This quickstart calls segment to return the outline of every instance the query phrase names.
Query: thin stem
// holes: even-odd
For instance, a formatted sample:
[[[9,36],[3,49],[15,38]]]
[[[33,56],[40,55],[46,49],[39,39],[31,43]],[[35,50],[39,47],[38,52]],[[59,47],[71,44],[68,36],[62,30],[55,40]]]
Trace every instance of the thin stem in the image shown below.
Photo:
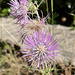
[[[53,0],[51,0],[51,7],[52,19],[52,25],[54,25],[54,21],[53,10]],[[52,29],[53,31],[53,35],[54,33],[54,27]]]
[[[65,52],[65,49],[64,51],[66,44],[65,36],[62,32],[62,37],[64,38],[63,43],[63,52]],[[64,55],[64,64],[66,64],[66,52]]]
[[[0,24],[1,32],[0,30],[1,34],[1,40],[2,38],[2,17],[1,19]]]
[[[51,7],[52,19],[52,25],[54,25],[54,21],[53,12],[53,0],[51,0]],[[56,62],[54,62],[54,75],[57,75],[56,66]],[[53,35],[54,33],[54,26],[53,29],[52,28],[53,31]]]
[[[48,5],[48,1],[46,0],[46,2],[47,14],[49,13]],[[51,31],[50,26],[48,26],[50,34],[51,34]],[[48,23],[50,23],[50,19],[48,17]]]
[[[42,0],[38,6],[38,9],[39,7],[43,2],[45,0]]]
[[[1,27],[1,40],[2,38],[2,17],[1,19],[0,25]],[[2,0],[1,0],[0,5],[2,4]],[[1,6],[0,9],[1,11]]]
[[[49,13],[48,4],[48,0],[46,0],[46,2],[47,14]],[[48,23],[50,23],[50,17],[48,17]]]
[[[54,25],[54,21],[53,12],[53,0],[51,0],[51,7],[52,19],[52,25]]]
[[[73,60],[74,56],[75,44],[75,38],[73,41],[73,46],[72,53],[71,64],[69,68],[69,75],[71,75],[71,72]]]
[[[46,3],[47,13],[48,15],[48,1],[46,0]]]
[[[39,6],[43,3],[44,0],[42,0],[39,5],[37,4],[36,10],[38,10]],[[39,21],[40,18],[38,12],[39,11],[36,11],[38,13],[36,13]]]
[[[2,25],[1,26],[12,38],[19,46],[21,45],[16,41],[18,40],[14,38],[6,28]]]
[[[51,7],[52,19],[52,25],[54,25],[54,21],[53,10],[53,0],[51,0]],[[54,33],[54,27],[52,29],[53,31],[53,35]]]

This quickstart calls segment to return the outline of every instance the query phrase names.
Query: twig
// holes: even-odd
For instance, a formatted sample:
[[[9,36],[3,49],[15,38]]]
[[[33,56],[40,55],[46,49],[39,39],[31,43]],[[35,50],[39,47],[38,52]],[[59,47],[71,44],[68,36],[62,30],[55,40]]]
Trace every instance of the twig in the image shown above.
[[[20,45],[17,40],[17,39],[12,36],[14,35],[11,35],[9,31],[2,25],[1,26],[11,37],[16,43],[20,46]]]

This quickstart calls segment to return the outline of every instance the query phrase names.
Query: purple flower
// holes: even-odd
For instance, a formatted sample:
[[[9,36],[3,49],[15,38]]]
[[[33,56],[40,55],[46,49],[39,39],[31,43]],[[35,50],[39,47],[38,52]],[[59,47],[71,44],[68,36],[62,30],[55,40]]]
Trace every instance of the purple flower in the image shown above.
[[[30,12],[28,12],[28,10],[31,5],[30,4],[31,0],[27,1],[28,0],[18,0],[20,1],[16,0],[11,0],[10,3],[8,3],[11,7],[12,11],[10,12],[13,17],[16,18],[17,18],[17,23],[20,23],[22,27],[27,23],[30,21],[28,20],[31,20],[29,16],[27,15],[32,13]]]
[[[37,31],[38,32],[42,30],[46,30],[47,29],[46,25],[41,22],[43,21],[37,20],[33,20],[31,21],[27,24],[21,29],[19,30],[21,35],[21,40],[20,40],[22,44],[24,40],[24,39],[26,36],[27,35],[34,33]]]
[[[22,53],[24,53],[23,58],[29,57],[28,61],[30,61],[28,62],[32,61],[31,66],[35,67],[33,68],[38,68],[42,67],[44,69],[45,66],[43,65],[45,64],[47,68],[49,66],[51,61],[55,61],[54,57],[57,56],[58,56],[59,51],[58,53],[59,49],[58,50],[59,43],[58,45],[56,40],[53,40],[53,35],[50,35],[50,33],[47,34],[46,31],[37,32],[37,30],[35,34],[32,33],[32,35],[28,35],[25,39],[23,43],[23,49]]]

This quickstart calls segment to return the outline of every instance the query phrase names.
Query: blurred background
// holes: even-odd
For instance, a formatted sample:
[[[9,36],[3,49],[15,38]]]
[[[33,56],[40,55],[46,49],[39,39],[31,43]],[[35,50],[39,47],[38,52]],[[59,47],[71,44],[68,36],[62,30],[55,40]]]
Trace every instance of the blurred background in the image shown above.
[[[53,0],[53,6],[54,14],[53,12],[54,18],[54,24],[59,24],[67,26],[74,26],[75,24],[75,0]],[[51,14],[52,16],[51,11],[51,1],[50,0],[33,0],[34,3],[36,1],[38,4],[42,1],[42,3],[39,8],[39,9],[43,11],[44,17],[48,14],[48,11],[50,15],[49,22],[47,23],[51,23]],[[11,12],[10,7],[7,3],[11,0],[0,0],[0,17],[4,17],[9,16],[9,15],[10,10]],[[48,9],[46,8],[48,5]],[[45,2],[47,1],[47,3]],[[39,11],[39,13],[40,13],[40,12]],[[40,15],[41,17],[41,14]]]
[[[17,33],[19,29],[18,24],[14,23],[17,22],[11,18],[10,13],[11,10],[9,5],[6,3],[9,3],[10,0],[0,0],[0,27],[1,25],[0,30],[0,75],[38,75],[42,75],[36,71],[36,74],[35,73],[35,71],[30,70],[25,66],[28,66],[29,63],[25,62],[24,61],[21,57],[22,55],[21,51],[19,50],[21,50],[21,46],[19,46],[20,37],[21,36]],[[75,75],[75,53],[74,55],[75,51],[75,0],[53,0],[53,13],[54,23],[53,21],[54,25],[54,30],[55,38],[59,39],[58,40],[58,43],[62,45],[60,47],[62,58],[59,56],[60,58],[57,58],[62,61],[58,61],[56,68],[58,69],[57,71],[58,75]],[[38,5],[41,1],[42,1],[41,5],[39,6],[38,10],[40,17],[42,17],[41,10],[43,13],[43,17],[45,17],[49,14],[48,13],[50,14],[48,18],[47,23],[52,24],[52,17],[51,4],[51,0],[37,0],[33,0],[34,3],[36,1]],[[54,75],[54,70],[52,74]],[[49,25],[50,27],[53,25]],[[46,25],[47,27],[49,26],[47,25]]]

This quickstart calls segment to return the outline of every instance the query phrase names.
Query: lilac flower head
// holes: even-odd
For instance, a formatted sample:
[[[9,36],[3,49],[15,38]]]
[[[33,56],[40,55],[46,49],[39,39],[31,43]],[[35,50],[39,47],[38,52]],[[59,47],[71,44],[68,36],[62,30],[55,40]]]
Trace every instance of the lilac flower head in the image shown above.
[[[35,34],[32,33],[32,35],[27,35],[29,36],[25,38],[23,46],[23,50],[22,53],[24,53],[23,58],[28,57],[30,57],[30,59],[28,59],[29,62],[32,61],[31,66],[33,66],[35,68],[40,68],[42,65],[43,70],[44,68],[44,64],[45,64],[47,68],[49,66],[51,61],[55,61],[56,60],[52,57],[58,56],[56,55],[60,52],[58,52],[59,50],[58,49],[59,43],[58,45],[56,40],[53,40],[53,35],[50,35],[50,33],[47,34],[46,31],[42,31],[38,33],[37,30]]]
[[[11,7],[12,11],[10,12],[13,17],[16,18],[17,18],[17,24],[19,22],[22,26],[29,22],[30,18],[28,15],[29,14],[31,14],[31,12],[28,12],[28,8],[29,10],[31,0],[27,1],[28,0],[18,0],[20,1],[16,0],[11,0],[10,3],[8,3]]]
[[[22,29],[19,30],[21,35],[22,35],[21,40],[20,40],[23,44],[23,41],[27,34],[28,35],[34,33],[37,31],[37,32],[42,31],[40,30],[46,30],[47,28],[45,24],[42,24],[42,22],[38,20],[33,20],[31,21],[25,25]],[[46,29],[44,29],[44,28],[45,28]]]

